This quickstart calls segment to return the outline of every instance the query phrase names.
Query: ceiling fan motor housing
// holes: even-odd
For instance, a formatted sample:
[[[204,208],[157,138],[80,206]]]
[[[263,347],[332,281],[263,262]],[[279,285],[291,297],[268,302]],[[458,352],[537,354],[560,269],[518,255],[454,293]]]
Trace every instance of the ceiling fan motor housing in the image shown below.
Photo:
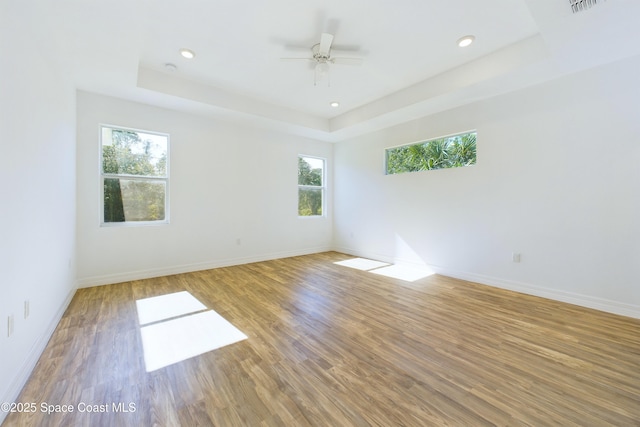
[[[330,54],[329,50],[326,54],[320,52],[320,44],[318,43],[312,47],[313,59],[322,64],[324,63],[331,62]]]

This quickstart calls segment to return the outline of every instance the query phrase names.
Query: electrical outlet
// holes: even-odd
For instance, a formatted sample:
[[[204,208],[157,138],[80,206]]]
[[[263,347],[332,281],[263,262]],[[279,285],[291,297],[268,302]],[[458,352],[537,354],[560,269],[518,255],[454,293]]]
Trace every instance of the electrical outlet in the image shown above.
[[[30,302],[29,300],[25,300],[24,303],[24,319],[28,319],[28,318],[30,314]]]
[[[521,259],[521,254],[519,253],[513,252],[512,255],[512,262],[517,263],[519,263]]]
[[[9,337],[13,334],[14,330],[14,318],[13,314],[12,314],[8,316],[7,323],[7,337]]]

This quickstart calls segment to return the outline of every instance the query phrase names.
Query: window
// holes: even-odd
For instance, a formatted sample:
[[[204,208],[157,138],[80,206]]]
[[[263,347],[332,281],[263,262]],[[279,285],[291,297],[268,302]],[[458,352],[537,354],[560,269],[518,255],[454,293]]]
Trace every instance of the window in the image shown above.
[[[168,223],[168,159],[169,135],[107,126],[101,126],[101,168],[102,202],[102,225],[131,224]]]
[[[467,166],[476,164],[476,131],[467,133],[430,140],[414,144],[391,148],[386,150],[386,174],[396,174],[410,172]]]
[[[323,215],[324,202],[325,168],[325,160],[323,159],[305,156],[299,156],[298,161],[298,215],[302,217],[319,216]]]

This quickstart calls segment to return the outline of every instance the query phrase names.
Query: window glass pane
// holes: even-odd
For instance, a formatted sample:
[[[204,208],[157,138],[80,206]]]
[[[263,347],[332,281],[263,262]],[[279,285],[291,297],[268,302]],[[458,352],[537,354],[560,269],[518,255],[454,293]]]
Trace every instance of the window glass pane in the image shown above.
[[[162,181],[133,180],[113,178],[104,178],[104,223],[114,222],[145,221],[161,221],[165,219],[165,205],[166,183]]]
[[[321,159],[306,157],[299,157],[298,168],[298,185],[304,185],[323,186],[323,173],[324,161]]]
[[[322,215],[322,189],[308,188],[299,188],[298,216],[317,216]]]
[[[476,132],[452,136],[386,150],[386,173],[391,174],[468,166],[476,163]]]
[[[167,176],[167,158],[168,140],[167,136],[112,128],[102,127],[102,147],[103,173],[112,174],[124,174],[145,176],[162,177]]]

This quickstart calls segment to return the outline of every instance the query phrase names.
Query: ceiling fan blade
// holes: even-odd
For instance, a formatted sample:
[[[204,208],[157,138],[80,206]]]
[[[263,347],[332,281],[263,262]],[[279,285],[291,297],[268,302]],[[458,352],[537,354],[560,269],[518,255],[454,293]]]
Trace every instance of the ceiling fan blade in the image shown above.
[[[322,33],[321,36],[320,45],[318,51],[319,54],[323,56],[329,56],[329,53],[333,39],[334,35],[327,33]]]
[[[347,65],[361,65],[363,62],[363,58],[351,57],[333,57],[335,58],[331,58],[331,62],[336,64]]]
[[[286,61],[296,60],[300,60],[313,61],[315,60],[313,58],[295,57],[283,57],[278,59]]]

